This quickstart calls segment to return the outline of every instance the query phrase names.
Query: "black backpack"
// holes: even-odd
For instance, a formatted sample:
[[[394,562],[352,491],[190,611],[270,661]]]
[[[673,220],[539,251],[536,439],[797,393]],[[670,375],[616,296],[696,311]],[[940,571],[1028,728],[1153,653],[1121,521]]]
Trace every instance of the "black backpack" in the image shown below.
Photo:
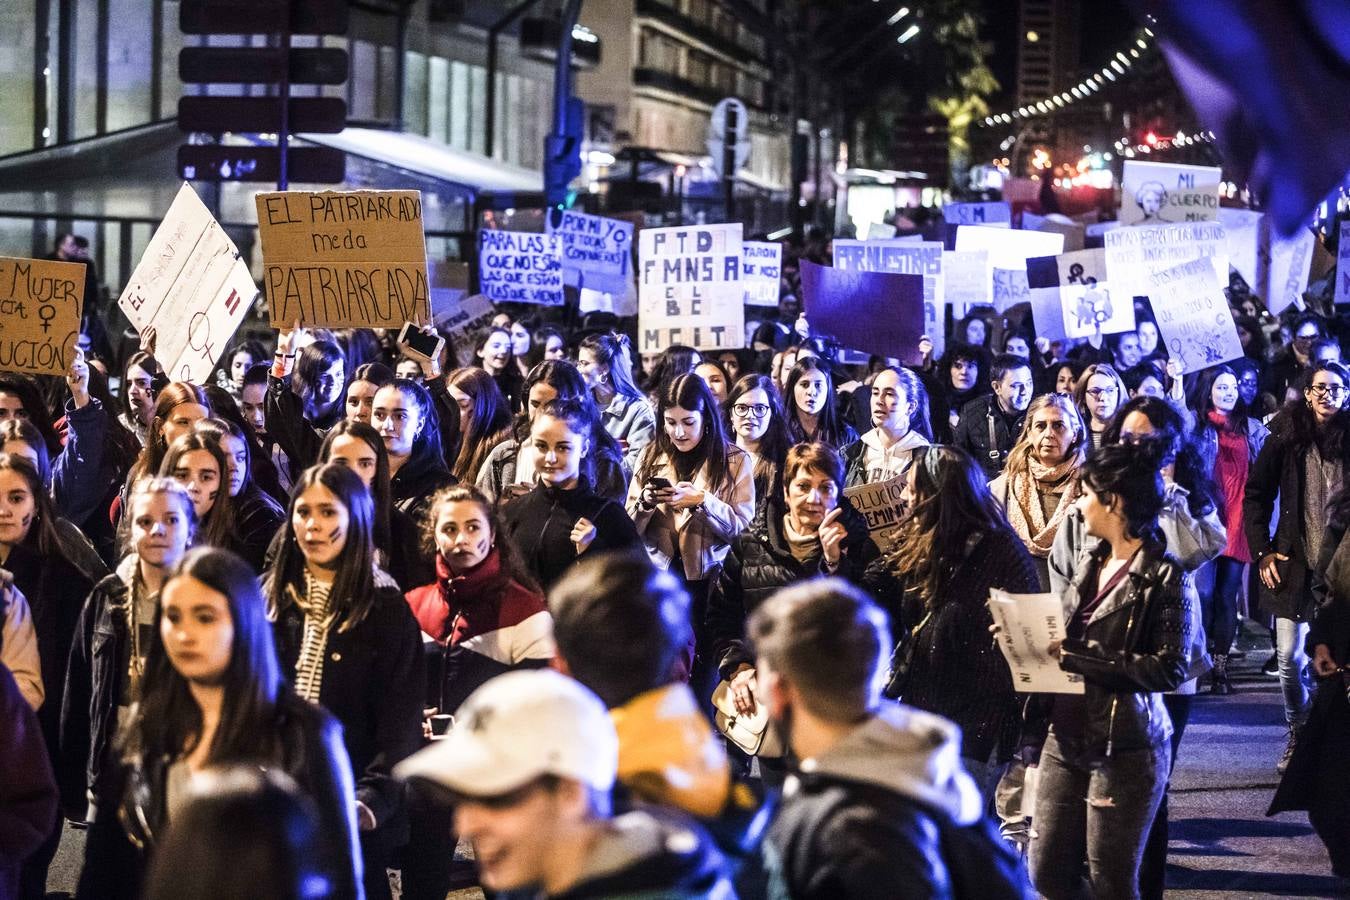
[[[988,816],[969,826],[961,826],[935,815],[939,823],[942,854],[952,886],[952,896],[958,900],[1026,900],[1034,896],[1021,858],[1011,845],[1002,839]]]

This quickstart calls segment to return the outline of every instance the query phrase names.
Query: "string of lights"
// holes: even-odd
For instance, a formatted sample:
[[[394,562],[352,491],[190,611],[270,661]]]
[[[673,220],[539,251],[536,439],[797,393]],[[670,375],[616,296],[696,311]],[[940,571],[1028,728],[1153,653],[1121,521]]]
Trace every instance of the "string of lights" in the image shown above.
[[[1088,76],[1071,88],[1044,100],[1027,104],[1009,112],[987,116],[977,126],[988,127],[1010,124],[1019,119],[1029,119],[1052,114],[1079,101],[1087,99],[1121,77],[1132,71],[1134,62],[1140,60],[1153,46],[1153,30],[1144,27],[1127,49],[1118,51],[1112,59],[1097,72]]]
[[[1116,153],[1126,158],[1133,158],[1140,154],[1146,156],[1156,152],[1161,152],[1174,149],[1213,143],[1216,137],[1212,131],[1205,131],[1194,134],[1179,133],[1174,136],[1159,136],[1150,132],[1142,143],[1130,144],[1129,138],[1121,138],[1115,142]]]

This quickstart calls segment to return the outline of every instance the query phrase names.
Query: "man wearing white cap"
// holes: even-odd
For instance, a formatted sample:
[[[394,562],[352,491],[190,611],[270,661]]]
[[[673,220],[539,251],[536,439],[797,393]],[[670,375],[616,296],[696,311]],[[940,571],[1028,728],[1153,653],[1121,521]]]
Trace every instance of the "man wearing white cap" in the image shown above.
[[[500,897],[539,898],[601,898],[656,892],[662,897],[732,897],[722,859],[697,826],[670,813],[639,811],[611,819],[610,797],[617,771],[618,740],[605,705],[582,685],[552,670],[528,670],[502,674],[475,691],[460,707],[450,735],[405,760],[395,770],[396,776],[437,786],[454,797],[456,833],[472,842],[482,885]]]

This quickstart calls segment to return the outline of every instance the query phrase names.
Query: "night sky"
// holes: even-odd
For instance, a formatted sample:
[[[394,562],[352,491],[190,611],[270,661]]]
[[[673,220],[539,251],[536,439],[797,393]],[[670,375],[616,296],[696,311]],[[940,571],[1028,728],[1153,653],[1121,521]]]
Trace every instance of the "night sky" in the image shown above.
[[[1125,44],[1137,23],[1122,0],[1078,0],[1081,11],[1081,53],[1080,69],[1097,69]],[[1015,0],[984,0],[985,37],[995,46],[990,66],[1002,89],[990,105],[1000,109],[1011,102],[1015,85],[1019,3]]]

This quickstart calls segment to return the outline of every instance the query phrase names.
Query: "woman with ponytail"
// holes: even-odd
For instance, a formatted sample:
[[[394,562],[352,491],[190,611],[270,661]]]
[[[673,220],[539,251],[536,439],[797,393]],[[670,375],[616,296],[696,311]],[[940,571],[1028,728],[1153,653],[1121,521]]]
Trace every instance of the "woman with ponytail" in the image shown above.
[[[625,334],[611,333],[587,336],[580,344],[577,367],[585,380],[601,412],[601,419],[606,431],[618,442],[630,470],[634,468],[640,453],[654,439],[656,427],[654,412],[634,380],[629,339]]]

